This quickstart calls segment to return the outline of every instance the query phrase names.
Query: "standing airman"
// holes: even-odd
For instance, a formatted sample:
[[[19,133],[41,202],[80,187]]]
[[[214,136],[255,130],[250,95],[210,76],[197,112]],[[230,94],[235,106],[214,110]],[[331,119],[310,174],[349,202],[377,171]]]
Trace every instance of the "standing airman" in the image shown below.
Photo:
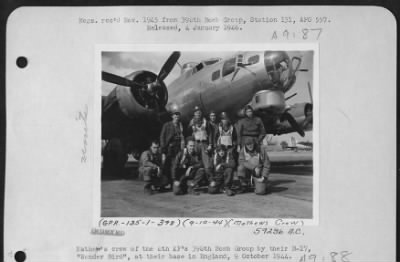
[[[238,130],[238,145],[243,148],[244,142],[246,137],[250,137],[254,139],[258,143],[256,144],[261,144],[263,139],[266,134],[266,133],[262,120],[258,117],[254,116],[253,108],[249,105],[247,105],[244,110],[245,110],[246,117],[240,120],[238,123],[237,132]]]
[[[209,168],[210,164],[210,154],[212,153],[213,143],[213,131],[212,127],[208,121],[203,116],[201,109],[197,105],[194,110],[194,115],[193,119],[189,122],[189,133],[191,134],[195,141],[196,150],[201,153],[201,157],[205,168]]]
[[[236,130],[233,125],[232,125],[228,116],[226,112],[222,112],[221,115],[221,122],[218,126],[216,137],[217,139],[217,145],[223,145],[229,150],[236,147],[237,139],[237,135]]]
[[[217,116],[215,111],[211,111],[209,114],[209,122],[212,127],[213,137],[213,144],[215,147],[216,143],[216,137],[218,129],[219,123],[217,119]]]
[[[164,124],[160,136],[160,142],[161,150],[166,156],[165,167],[164,165],[165,174],[168,178],[168,182],[172,185],[171,173],[172,163],[179,152],[184,149],[185,145],[184,137],[183,132],[183,127],[180,118],[181,115],[179,111],[176,110],[172,112],[172,120]]]

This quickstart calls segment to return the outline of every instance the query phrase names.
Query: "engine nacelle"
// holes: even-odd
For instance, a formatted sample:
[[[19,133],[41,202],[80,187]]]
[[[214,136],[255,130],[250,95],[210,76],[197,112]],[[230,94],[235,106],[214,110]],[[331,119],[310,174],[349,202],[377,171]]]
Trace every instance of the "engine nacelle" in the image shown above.
[[[151,72],[147,71],[137,71],[125,77],[131,79],[137,83],[137,85],[129,87],[125,86],[116,86],[116,95],[121,111],[128,117],[132,119],[139,117],[148,116],[156,114],[160,111],[160,109],[164,108],[168,99],[167,89],[164,83],[160,81],[157,86],[158,90],[152,90],[153,94],[149,94],[148,86],[153,84],[157,77],[157,75]]]
[[[167,88],[162,81],[157,82],[156,90],[154,90],[154,82],[156,81],[157,75],[148,71],[138,71],[126,76],[126,78],[134,81],[136,85],[130,86],[116,86],[107,97],[103,97],[102,104],[102,138],[107,139],[113,137],[129,136],[136,123],[141,123],[143,124],[157,121],[160,110],[164,108],[168,98]],[[152,94],[149,94],[149,90],[156,93]],[[140,120],[138,121],[131,121],[133,120]]]
[[[285,109],[285,103],[284,92],[277,90],[263,90],[256,93],[249,104],[254,110],[260,114],[270,113],[275,115],[283,113]],[[238,113],[238,117],[244,117],[245,115],[244,109],[240,109]]]

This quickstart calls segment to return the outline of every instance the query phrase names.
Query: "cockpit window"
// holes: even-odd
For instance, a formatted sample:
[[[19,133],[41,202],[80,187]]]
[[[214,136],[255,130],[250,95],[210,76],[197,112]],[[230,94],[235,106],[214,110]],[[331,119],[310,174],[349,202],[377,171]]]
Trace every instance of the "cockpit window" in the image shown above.
[[[280,62],[275,64],[270,64],[266,65],[267,72],[268,71],[273,71],[277,70],[280,71],[284,71],[288,69],[288,61],[284,60]]]
[[[239,64],[243,64],[243,55],[241,54],[240,53],[237,57],[237,63]]]
[[[225,62],[222,69],[222,75],[225,76],[230,74],[234,72],[236,63],[236,58],[234,57],[230,59]]]
[[[287,53],[283,51],[265,51],[264,56],[264,60],[265,68],[267,72],[269,79],[276,88],[283,88],[283,90],[288,90],[291,86],[293,78],[291,77],[292,67],[290,59]]]
[[[204,63],[206,66],[211,65],[218,62],[219,61],[221,60],[219,59],[211,59],[213,60],[204,61]]]
[[[255,56],[251,56],[248,60],[248,64],[252,65],[258,63],[260,59],[260,56],[258,55],[253,55]]]
[[[285,71],[288,67],[288,62],[284,60],[285,61],[282,61],[278,64],[276,64],[276,69],[281,71]]]
[[[196,67],[196,71],[199,71],[205,66],[201,63],[199,63]]]
[[[212,73],[212,81],[213,81],[217,80],[220,76],[220,70],[218,70]]]

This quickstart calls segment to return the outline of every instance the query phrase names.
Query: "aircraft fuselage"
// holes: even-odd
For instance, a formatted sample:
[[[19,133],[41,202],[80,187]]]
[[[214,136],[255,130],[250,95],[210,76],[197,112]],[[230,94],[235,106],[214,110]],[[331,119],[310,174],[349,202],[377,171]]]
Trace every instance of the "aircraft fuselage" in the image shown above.
[[[281,113],[285,110],[284,93],[288,91],[292,86],[295,80],[295,70],[292,65],[292,61],[285,51],[252,51],[250,52],[240,52],[230,58],[221,60],[207,66],[207,61],[182,70],[182,75],[168,86],[169,96],[169,101],[167,105],[167,110],[174,107],[179,109],[182,114],[182,121],[188,121],[192,116],[194,106],[200,106],[205,114],[209,113],[212,110],[218,113],[225,111],[234,119],[240,116],[240,111],[245,105],[250,103],[255,109],[266,110],[271,110],[275,113]],[[258,92],[260,95],[260,101],[253,99]],[[258,108],[257,107],[257,102],[264,102]],[[262,90],[269,90],[271,93],[263,93]]]

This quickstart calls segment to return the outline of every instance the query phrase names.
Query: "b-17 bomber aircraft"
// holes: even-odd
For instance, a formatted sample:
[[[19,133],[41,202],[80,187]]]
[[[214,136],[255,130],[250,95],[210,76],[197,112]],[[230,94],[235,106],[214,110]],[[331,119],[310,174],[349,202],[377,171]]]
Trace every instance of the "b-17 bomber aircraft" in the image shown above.
[[[103,151],[103,165],[104,169],[114,173],[121,172],[127,159],[128,153],[136,152],[136,155],[147,148],[151,140],[159,137],[162,124],[170,119],[170,112],[174,110],[180,110],[183,124],[187,124],[192,117],[194,107],[199,106],[205,114],[213,111],[218,114],[223,111],[227,112],[233,122],[244,117],[244,106],[251,105],[254,109],[254,113],[262,119],[268,134],[283,134],[297,131],[303,137],[305,131],[312,130],[312,103],[305,102],[288,106],[285,102],[296,94],[285,97],[286,93],[292,88],[296,81],[296,72],[308,70],[300,68],[302,59],[296,56],[290,57],[286,51],[250,51],[239,52],[225,59],[217,58],[212,58],[198,62],[191,62],[179,65],[180,52],[173,52],[163,66],[158,74],[144,70],[134,72],[124,77],[102,71],[102,80],[118,85],[107,95],[102,97],[102,139],[109,141]],[[177,64],[181,67],[181,75],[167,86],[163,81]],[[309,84],[309,90],[311,96],[311,88]]]

